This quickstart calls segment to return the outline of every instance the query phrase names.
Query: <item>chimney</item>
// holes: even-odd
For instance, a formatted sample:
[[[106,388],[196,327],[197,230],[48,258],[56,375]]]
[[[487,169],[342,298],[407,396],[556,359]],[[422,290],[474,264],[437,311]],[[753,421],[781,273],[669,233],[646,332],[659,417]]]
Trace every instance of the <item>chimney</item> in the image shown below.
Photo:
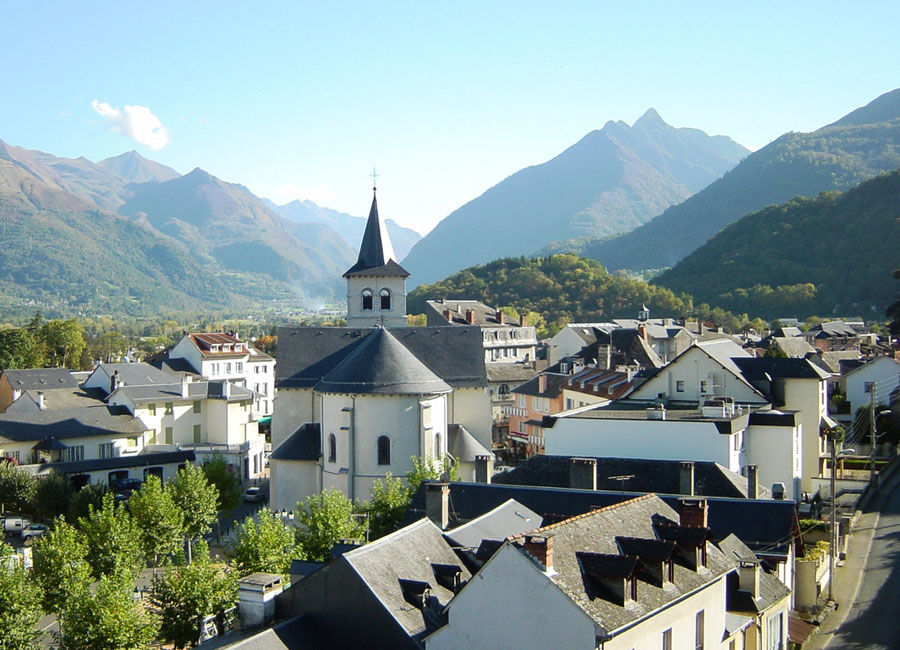
[[[747,465],[747,499],[759,499],[758,469],[758,465]]]
[[[45,396],[43,392],[38,390],[37,395],[37,404],[40,410],[45,410]]]
[[[695,463],[692,461],[682,461],[680,464],[680,480],[679,493],[683,495],[693,496],[695,493]]]
[[[189,397],[189,380],[187,376],[183,376],[181,383],[181,397],[185,399]]]
[[[545,567],[545,571],[549,573],[553,572],[553,541],[551,536],[537,535],[526,535],[525,540],[524,549]]]
[[[503,325],[505,324],[505,314],[499,309],[495,309],[496,315],[496,319],[498,323],[498,324]]]
[[[759,562],[755,559],[741,559],[739,562],[739,589],[750,593],[754,599],[759,598],[760,594]]]
[[[520,313],[519,316],[519,321],[520,327],[526,327],[527,325],[527,314],[525,313]]]
[[[646,327],[644,323],[640,323],[637,328],[639,336],[645,340],[646,342],[648,340]]]
[[[597,490],[596,458],[576,458],[574,457],[570,459],[569,472],[569,488],[576,489]]]
[[[783,482],[774,482],[771,489],[772,497],[775,500],[785,500],[785,486]]]
[[[466,313],[466,320],[468,324],[473,325],[475,324],[475,311],[467,308]]]
[[[538,391],[541,395],[546,392],[547,388],[547,376],[544,374],[539,374],[538,377]]]
[[[475,481],[478,483],[490,484],[493,473],[493,468],[494,464],[492,455],[479,455],[475,457]]]
[[[223,380],[222,385],[222,395],[225,399],[229,399],[231,396],[231,383],[227,380]]]
[[[681,498],[679,501],[679,511],[680,525],[684,527],[699,527],[704,528],[708,527],[708,507],[707,500],[703,498]]]
[[[446,530],[449,523],[449,497],[450,489],[448,483],[428,482],[425,486],[426,516],[436,525],[442,530]]]
[[[239,580],[238,607],[242,630],[262,626],[269,623],[274,619],[275,613],[276,597],[283,591],[282,576],[268,573],[253,573]]]
[[[443,316],[445,320],[451,323],[453,322],[453,318],[451,310],[447,309],[446,309],[444,310],[443,311]]]
[[[114,392],[119,388],[121,384],[118,370],[115,370],[110,380],[110,394]]]

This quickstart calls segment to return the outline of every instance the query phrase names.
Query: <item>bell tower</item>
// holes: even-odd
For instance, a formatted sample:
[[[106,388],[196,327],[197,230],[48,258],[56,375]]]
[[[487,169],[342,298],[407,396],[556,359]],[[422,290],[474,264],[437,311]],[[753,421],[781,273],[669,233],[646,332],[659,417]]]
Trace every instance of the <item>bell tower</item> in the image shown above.
[[[373,186],[373,198],[357,262],[342,275],[347,279],[347,326],[365,328],[381,325],[388,327],[406,327],[406,279],[410,274],[397,263],[385,224],[379,217],[377,205],[376,188]]]

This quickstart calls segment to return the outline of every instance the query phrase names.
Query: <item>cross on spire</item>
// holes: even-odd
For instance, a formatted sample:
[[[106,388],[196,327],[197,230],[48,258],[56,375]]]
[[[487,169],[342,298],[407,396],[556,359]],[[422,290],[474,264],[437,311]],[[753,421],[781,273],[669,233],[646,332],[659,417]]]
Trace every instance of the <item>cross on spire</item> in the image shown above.
[[[380,175],[376,173],[376,169],[373,165],[373,170],[371,175],[373,179],[373,192],[377,190],[377,177]]]

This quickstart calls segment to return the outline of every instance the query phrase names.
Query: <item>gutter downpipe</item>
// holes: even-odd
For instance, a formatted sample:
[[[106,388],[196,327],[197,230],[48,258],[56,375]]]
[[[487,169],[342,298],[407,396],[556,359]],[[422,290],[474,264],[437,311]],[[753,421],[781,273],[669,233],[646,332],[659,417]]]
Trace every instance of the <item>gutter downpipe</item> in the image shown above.
[[[355,432],[355,404],[356,400],[355,396],[351,396],[350,428],[348,433],[349,453],[349,468],[348,475],[349,483],[348,487],[349,497],[351,501],[355,500],[355,477],[356,455]]]

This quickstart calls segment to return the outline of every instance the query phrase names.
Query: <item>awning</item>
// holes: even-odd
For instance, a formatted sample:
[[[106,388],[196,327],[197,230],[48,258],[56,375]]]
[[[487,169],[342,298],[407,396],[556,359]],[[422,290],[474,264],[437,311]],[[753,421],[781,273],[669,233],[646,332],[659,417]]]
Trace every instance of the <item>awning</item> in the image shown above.
[[[508,437],[527,442],[529,439],[529,435],[527,434],[514,431],[508,431]]]
[[[801,646],[809,637],[815,629],[815,626],[799,618],[793,616],[789,616],[788,627],[788,632],[789,640]]]
[[[271,422],[272,417],[270,416],[265,416],[258,419],[257,422],[259,425],[263,425],[270,424]]]
[[[48,436],[34,445],[31,449],[41,451],[51,451],[64,450],[68,446],[52,436]]]

